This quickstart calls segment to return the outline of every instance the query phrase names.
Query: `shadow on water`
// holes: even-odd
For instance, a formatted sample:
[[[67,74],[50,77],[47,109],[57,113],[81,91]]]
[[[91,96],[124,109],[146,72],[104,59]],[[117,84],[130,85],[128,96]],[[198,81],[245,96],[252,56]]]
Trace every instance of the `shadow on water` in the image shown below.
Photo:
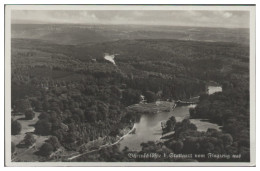
[[[192,105],[182,106],[176,107],[175,109],[168,112],[159,111],[155,114],[151,114],[151,115],[146,114],[142,115],[140,121],[134,125],[136,129],[135,134],[130,134],[125,137],[124,138],[120,143],[120,149],[122,149],[126,146],[131,150],[137,150],[137,151],[141,150],[141,148],[140,144],[144,142],[153,141],[157,141],[161,138],[162,134],[161,122],[168,120],[171,116],[175,116],[177,122],[183,121],[182,120],[190,117],[189,113],[189,109],[194,107],[197,105],[193,104]],[[199,132],[200,131],[207,131],[208,128],[212,128],[215,129],[220,130],[220,126],[216,124],[211,123],[207,120],[195,119],[190,119],[190,121],[196,125]],[[209,89],[209,94],[213,94],[213,93],[222,91],[222,88],[219,86],[210,86]],[[146,104],[150,106],[148,107],[156,108],[156,102],[153,106],[153,104]],[[165,105],[163,104],[168,102],[161,101],[160,104]]]

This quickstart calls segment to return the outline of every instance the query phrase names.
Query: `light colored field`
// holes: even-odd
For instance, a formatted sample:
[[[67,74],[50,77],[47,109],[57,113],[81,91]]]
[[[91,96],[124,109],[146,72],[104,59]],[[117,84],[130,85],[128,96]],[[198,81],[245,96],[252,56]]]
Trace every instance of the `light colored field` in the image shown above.
[[[34,154],[38,149],[44,142],[46,140],[50,137],[48,136],[41,136],[33,134],[36,140],[36,141],[34,145],[28,148],[20,148],[16,147],[16,151],[14,156],[12,156],[12,161],[38,161],[42,158]],[[12,135],[11,138],[12,142],[16,143],[14,144],[16,145],[20,143],[24,138],[26,134],[30,132],[33,133],[35,128],[34,127],[33,125],[38,121],[38,117],[40,113],[36,112],[35,114],[35,118],[32,120],[23,120],[24,116],[24,115],[15,116],[11,117],[21,123],[22,127],[21,133],[17,135]]]
[[[12,135],[11,140],[12,138],[12,143],[13,141],[16,145],[17,144],[22,140],[24,139],[25,134],[30,132],[34,132],[34,128],[35,129],[33,125],[38,121],[38,119],[39,113],[35,113],[35,115],[34,119],[30,120],[23,120],[25,116],[23,115],[16,116],[12,116],[12,119],[16,120],[21,124],[22,128],[21,132],[19,133],[21,134],[16,135]]]

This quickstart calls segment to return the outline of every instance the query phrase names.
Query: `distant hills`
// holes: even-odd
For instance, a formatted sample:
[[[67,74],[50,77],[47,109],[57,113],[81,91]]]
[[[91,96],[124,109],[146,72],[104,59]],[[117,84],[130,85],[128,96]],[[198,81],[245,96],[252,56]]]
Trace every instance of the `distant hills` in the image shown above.
[[[169,26],[159,26],[137,25],[83,25],[61,24],[12,24],[11,35],[12,38],[29,39],[36,39],[45,40],[57,44],[64,44],[69,45],[82,44],[104,42],[111,41],[128,39],[132,40],[139,39],[168,39],[191,40],[199,41],[216,42],[233,42],[243,44],[249,44],[249,29],[239,28],[240,29],[222,28],[189,27]]]

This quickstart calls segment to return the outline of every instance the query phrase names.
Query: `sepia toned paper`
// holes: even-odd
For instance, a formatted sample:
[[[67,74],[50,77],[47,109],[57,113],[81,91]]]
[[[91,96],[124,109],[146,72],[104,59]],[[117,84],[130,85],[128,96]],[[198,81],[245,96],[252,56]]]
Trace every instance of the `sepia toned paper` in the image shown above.
[[[78,5],[5,5],[5,166],[255,166],[255,5],[249,5],[200,5]]]

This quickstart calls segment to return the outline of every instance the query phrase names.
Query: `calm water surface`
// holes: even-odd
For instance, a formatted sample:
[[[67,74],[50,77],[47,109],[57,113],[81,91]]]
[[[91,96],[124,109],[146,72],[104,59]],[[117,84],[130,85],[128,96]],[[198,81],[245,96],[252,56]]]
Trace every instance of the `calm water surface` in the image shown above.
[[[169,112],[158,111],[158,114],[142,115],[139,123],[135,123],[134,127],[136,128],[135,134],[130,134],[125,137],[120,143],[120,148],[122,149],[126,146],[131,150],[137,150],[137,151],[141,150],[141,146],[139,145],[143,142],[152,141],[157,141],[161,138],[162,134],[161,122],[164,121],[168,120],[171,116],[175,116],[177,122],[181,121],[184,119],[189,117],[189,109],[193,107],[195,107],[195,105],[191,105],[187,106],[181,106],[177,107]],[[206,121],[202,121],[199,119],[190,119],[190,121],[196,125],[199,132],[200,131],[207,131],[208,128],[213,128],[219,130],[220,127],[216,124],[211,123]],[[216,92],[222,91],[221,87],[214,86],[210,86],[208,87],[209,91],[208,90],[209,94],[212,94]],[[164,103],[163,101],[160,103]]]

